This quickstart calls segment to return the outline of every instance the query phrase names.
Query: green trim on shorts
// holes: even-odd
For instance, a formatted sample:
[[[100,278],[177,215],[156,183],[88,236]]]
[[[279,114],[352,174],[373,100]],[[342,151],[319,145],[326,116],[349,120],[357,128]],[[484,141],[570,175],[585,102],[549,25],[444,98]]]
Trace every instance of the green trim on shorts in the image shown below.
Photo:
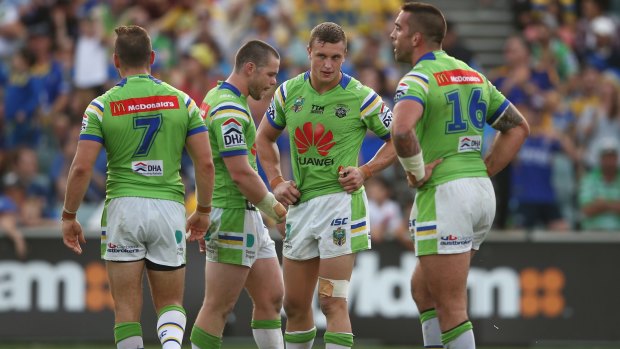
[[[438,253],[438,241],[437,236],[429,239],[421,239],[420,233],[417,230],[420,224],[436,221],[436,203],[435,201],[436,187],[431,187],[427,189],[420,191],[416,197],[418,213],[416,220],[415,247],[418,256],[430,255],[434,255]]]
[[[182,306],[174,305],[167,305],[163,307],[158,314],[158,318],[162,316],[165,312],[172,311],[178,311],[182,313],[182,314],[186,316],[186,311]]]
[[[437,314],[435,309],[433,308],[434,309],[430,309],[421,313],[420,314],[420,319],[421,323],[423,323],[434,318],[437,318]]]
[[[226,208],[222,209],[222,213],[220,219],[220,223],[219,232],[229,232],[242,233],[244,232],[245,214],[245,209],[234,209]]]
[[[194,326],[191,332],[190,339],[191,343],[201,349],[217,349],[221,348],[222,340],[221,338],[210,334],[198,327]]]
[[[316,333],[317,331],[316,327],[313,327],[313,328],[307,331],[305,331],[285,332],[284,336],[285,342],[292,343],[306,343],[311,341],[316,337]]]
[[[365,218],[366,214],[366,207],[364,201],[364,191],[359,191],[361,192],[351,194],[351,221],[359,220],[360,219]]]
[[[221,263],[240,265],[243,265],[243,256],[244,250],[240,249],[234,249],[223,247],[218,246],[218,262]]]
[[[354,341],[354,336],[352,333],[330,332],[326,331],[324,334],[324,340],[325,344],[330,343],[349,348],[353,347]]]
[[[252,320],[251,323],[251,328],[254,329],[280,329],[281,327],[281,319],[276,319],[272,320]]]
[[[115,344],[125,339],[132,337],[142,337],[142,330],[140,322],[124,322],[115,324],[114,328],[114,332]]]
[[[470,321],[466,321],[464,322],[458,326],[441,334],[441,340],[445,347],[449,342],[450,342],[454,340],[462,334],[470,330],[473,330],[473,326],[471,322]]]
[[[107,242],[103,239],[105,235],[104,234],[107,234],[107,217],[108,205],[109,201],[107,200],[106,199],[104,206],[103,212],[101,218],[101,227],[102,227],[100,243],[100,256],[103,260],[106,250]],[[106,231],[104,233],[103,229],[105,227]]]
[[[368,234],[366,234],[357,236],[351,238],[351,249],[352,253],[370,249],[369,248],[369,243]]]

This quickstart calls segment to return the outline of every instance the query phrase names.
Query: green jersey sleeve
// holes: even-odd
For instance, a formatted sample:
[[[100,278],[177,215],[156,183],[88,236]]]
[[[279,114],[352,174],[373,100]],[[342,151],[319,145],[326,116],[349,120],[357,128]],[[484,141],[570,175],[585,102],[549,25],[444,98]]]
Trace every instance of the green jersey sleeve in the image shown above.
[[[360,107],[360,116],[365,126],[383,140],[390,139],[390,133],[392,118],[392,112],[379,95],[372,89],[364,86],[363,90],[365,95]]]
[[[271,102],[265,114],[268,121],[275,129],[281,130],[286,127],[285,107],[287,92],[286,94],[286,89],[287,81],[279,86],[276,90]]]
[[[184,103],[187,108],[189,117],[189,123],[188,127],[187,136],[188,137],[195,134],[207,131],[207,129],[200,111],[194,100],[190,98],[187,94],[183,93]]]
[[[490,98],[487,116],[487,124],[492,126],[503,114],[510,104],[509,100],[489,81],[487,79],[487,83],[489,88]]]
[[[429,80],[427,75],[414,69],[404,76],[400,81],[397,88],[394,99],[395,104],[402,100],[413,100],[419,102],[423,107],[426,106],[428,100]]]
[[[248,150],[248,146],[246,142],[245,135],[247,128],[251,126],[250,120],[251,118],[250,114],[246,108],[238,103],[228,102],[224,102],[212,107],[211,115],[212,119],[211,126],[213,134],[215,135],[220,156],[225,157],[239,155],[247,155]]]
[[[104,111],[104,103],[97,99],[94,99],[87,107],[83,116],[80,135],[79,140],[89,140],[96,141],[103,144],[104,142],[102,127],[102,119]]]

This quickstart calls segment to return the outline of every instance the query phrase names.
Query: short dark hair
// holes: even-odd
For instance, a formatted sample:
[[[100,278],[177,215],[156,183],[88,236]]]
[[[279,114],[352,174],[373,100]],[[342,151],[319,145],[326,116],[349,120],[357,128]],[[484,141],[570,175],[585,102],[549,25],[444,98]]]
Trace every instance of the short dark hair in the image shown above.
[[[308,45],[311,46],[315,41],[335,44],[342,41],[346,48],[347,42],[347,38],[345,33],[341,26],[335,23],[331,22],[324,22],[314,27],[311,31],[310,37]]]
[[[252,62],[258,67],[262,67],[268,65],[269,54],[273,55],[275,58],[279,59],[280,57],[276,49],[264,41],[258,40],[250,40],[237,51],[235,58],[235,72],[239,72],[245,63]]]
[[[446,20],[442,12],[436,7],[430,4],[418,2],[407,2],[401,6],[402,11],[408,12],[411,14],[408,21],[409,33],[418,32],[422,33],[426,40],[437,44],[441,44],[446,34]]]
[[[121,65],[134,68],[149,66],[152,49],[151,44],[151,40],[146,30],[139,26],[131,25],[129,26],[120,26],[115,29],[117,36],[115,43],[115,53],[119,58]]]

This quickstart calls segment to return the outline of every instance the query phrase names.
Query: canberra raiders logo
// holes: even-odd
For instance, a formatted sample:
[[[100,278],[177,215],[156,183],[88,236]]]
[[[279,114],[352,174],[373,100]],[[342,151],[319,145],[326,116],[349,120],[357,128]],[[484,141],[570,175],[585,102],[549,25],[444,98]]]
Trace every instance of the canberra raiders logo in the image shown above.
[[[294,112],[298,112],[302,110],[305,99],[301,96],[299,96],[295,101],[293,106],[292,109]]]
[[[334,230],[332,235],[333,239],[333,243],[337,245],[338,246],[342,246],[345,244],[346,240],[346,232],[343,228],[339,227],[338,229]]]
[[[346,116],[349,110],[350,110],[348,106],[344,104],[339,104],[335,106],[334,110],[335,112],[335,116],[339,117],[337,118],[342,118]]]

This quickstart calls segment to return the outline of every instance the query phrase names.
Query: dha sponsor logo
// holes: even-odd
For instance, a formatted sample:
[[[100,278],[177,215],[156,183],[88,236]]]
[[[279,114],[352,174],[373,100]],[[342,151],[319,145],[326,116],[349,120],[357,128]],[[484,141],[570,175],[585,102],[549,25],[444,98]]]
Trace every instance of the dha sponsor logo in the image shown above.
[[[145,176],[163,176],[163,160],[144,160],[142,161],[132,161],[132,168],[133,172]]]
[[[64,261],[54,264],[44,261],[33,261],[24,263],[12,261],[0,261],[0,313],[7,312],[28,312],[32,311],[45,312],[55,312],[59,311],[74,312],[96,312],[113,309],[113,302],[104,265],[100,262],[92,262],[83,267],[75,261]]]
[[[221,128],[223,136],[224,144],[224,148],[230,148],[242,146],[246,145],[244,137],[242,131],[242,126],[240,122],[233,118],[230,118],[222,124]]]
[[[141,112],[148,112],[166,109],[179,109],[178,97],[174,96],[152,96],[150,97],[134,98],[118,101],[110,102],[112,116],[119,116]]]
[[[111,243],[108,243],[106,247],[106,251],[109,253],[135,253],[140,251],[140,248],[137,246],[133,246],[117,245],[110,242]]]
[[[469,298],[469,314],[472,319],[483,319],[496,318],[507,319],[541,317],[548,318],[556,318],[562,316],[566,307],[563,292],[565,281],[564,273],[560,269],[552,267],[541,270],[530,268],[519,270],[512,267],[500,266],[492,269],[471,268],[467,283]],[[417,261],[414,253],[402,253],[399,265],[381,266],[380,254],[369,250],[357,256],[349,290],[349,312],[354,316],[361,318],[369,318],[382,317],[387,319],[408,318],[418,318],[419,313],[410,295],[410,285],[411,271],[415,268]],[[318,299],[316,295],[313,304],[314,317],[318,328],[325,329],[326,321],[319,307]]]
[[[482,84],[483,80],[481,76],[475,71],[466,70],[458,69],[453,70],[444,71],[433,74],[439,86],[443,86],[457,84]]]
[[[481,136],[464,136],[459,138],[459,143],[458,152],[465,152],[480,151],[482,148],[482,141]]]
[[[454,235],[451,234],[445,237],[441,237],[440,245],[446,246],[450,246],[467,245],[471,243],[472,239],[470,238],[460,238]]]

